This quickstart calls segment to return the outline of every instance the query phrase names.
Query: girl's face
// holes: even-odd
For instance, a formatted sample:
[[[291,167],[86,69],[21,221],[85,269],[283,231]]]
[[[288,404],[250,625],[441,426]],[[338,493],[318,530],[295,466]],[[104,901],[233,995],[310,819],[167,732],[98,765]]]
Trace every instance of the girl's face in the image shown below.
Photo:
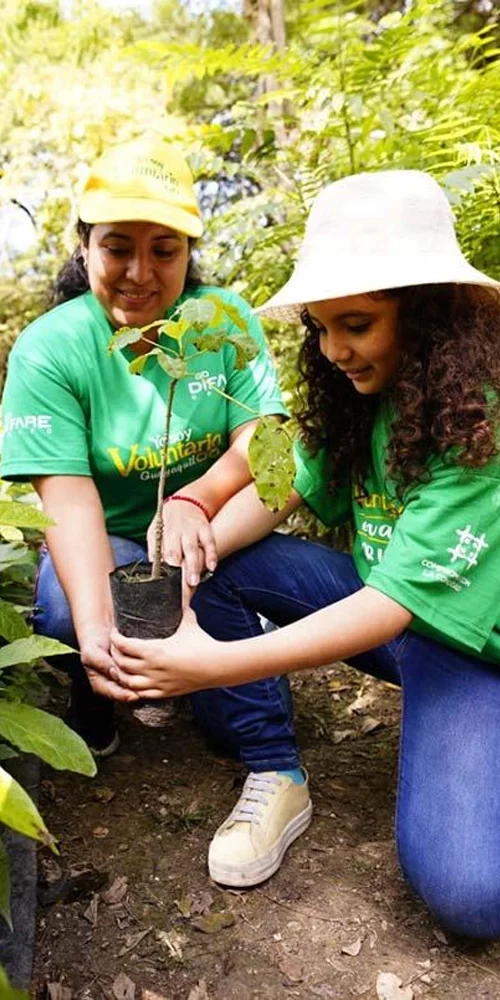
[[[82,251],[87,270],[90,288],[102,306],[114,327],[128,326],[133,327],[143,326],[163,317],[167,309],[174,304],[183,291],[189,260],[188,237],[164,226],[147,222],[126,222],[92,225],[88,246],[82,245]]]
[[[319,334],[319,346],[322,354],[351,381],[356,391],[364,395],[379,393],[391,382],[399,366],[401,351],[398,323],[399,299],[390,297],[373,298],[368,293],[306,304],[308,314]]]

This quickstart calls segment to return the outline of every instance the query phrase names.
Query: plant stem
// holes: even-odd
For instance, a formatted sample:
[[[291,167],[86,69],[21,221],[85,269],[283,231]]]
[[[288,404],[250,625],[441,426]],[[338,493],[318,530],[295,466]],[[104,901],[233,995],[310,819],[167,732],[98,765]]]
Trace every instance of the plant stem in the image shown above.
[[[151,575],[151,579],[158,579],[161,575],[162,551],[163,529],[163,511],[164,493],[167,471],[168,453],[171,417],[174,395],[178,379],[172,379],[169,388],[166,411],[164,440],[161,458],[161,466],[157,497],[156,521],[155,532],[155,542]]]

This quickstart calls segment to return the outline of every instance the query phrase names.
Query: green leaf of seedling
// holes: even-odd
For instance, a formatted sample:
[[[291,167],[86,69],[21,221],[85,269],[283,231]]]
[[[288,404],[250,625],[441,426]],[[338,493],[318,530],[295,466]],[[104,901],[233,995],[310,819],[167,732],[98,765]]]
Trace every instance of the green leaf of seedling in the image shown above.
[[[224,317],[224,305],[222,300],[219,295],[210,293],[204,297],[204,301],[210,301],[215,307],[215,312],[211,321],[211,325],[217,325],[221,323]]]
[[[30,635],[29,637],[17,639],[0,649],[0,670],[20,663],[28,663],[40,658],[67,653],[75,653],[74,649],[61,643],[57,640],[37,635]]]
[[[0,914],[7,924],[11,931],[13,931],[10,903],[10,873],[8,852],[3,841],[0,838]],[[0,996],[4,996],[1,992]]]
[[[0,599],[0,635],[9,642],[30,636],[31,631],[24,618],[10,602]]]
[[[0,767],[0,821],[16,831],[32,838],[40,841],[46,846],[50,847],[54,853],[58,853],[55,844],[54,839],[48,830],[37,808],[26,791],[22,787],[7,771]]]
[[[263,417],[260,421],[251,439],[249,447],[249,463],[259,497],[272,512],[277,512],[284,507],[292,491],[295,475],[295,466],[293,456],[293,442],[284,427],[268,417]]]
[[[60,719],[46,712],[23,703],[0,701],[0,735],[26,753],[34,753],[57,770],[67,769],[92,777],[96,772],[96,766],[93,758],[84,741]]]
[[[0,524],[26,528],[41,529],[54,524],[54,521],[37,508],[30,504],[6,500],[0,500]]]
[[[4,1000],[29,1000],[28,995],[26,992],[17,989],[11,986],[7,977],[5,970],[0,966],[0,997]]]
[[[200,299],[189,298],[180,306],[179,311],[180,316],[188,325],[197,328],[202,328],[210,325],[213,321],[216,314],[216,307],[214,302],[207,297]]]
[[[235,367],[238,371],[244,369],[249,362],[256,357],[259,351],[259,347],[253,337],[249,335],[230,335],[225,339],[234,346],[236,353]]]
[[[148,359],[154,355],[163,354],[160,348],[154,348],[146,354],[137,356],[134,360],[129,363],[129,370],[131,374],[141,374]]]
[[[218,352],[228,338],[225,333],[204,333],[193,339],[193,343],[197,350],[201,352]]]
[[[241,330],[245,332],[247,331],[247,322],[236,306],[231,305],[223,301],[222,306],[224,312],[235,325]]]
[[[14,749],[6,744],[0,743],[0,760],[6,760],[18,757],[19,755]]]
[[[107,352],[110,355],[116,351],[124,347],[137,342],[142,338],[143,333],[141,329],[137,328],[122,327],[113,334],[108,343]]]
[[[159,329],[159,334],[163,334],[179,342],[190,327],[190,324],[184,317],[180,316],[179,319],[166,321]]]
[[[184,360],[180,358],[171,357],[161,352],[157,357],[157,361],[161,368],[174,379],[178,380],[184,378],[188,373],[188,369]]]

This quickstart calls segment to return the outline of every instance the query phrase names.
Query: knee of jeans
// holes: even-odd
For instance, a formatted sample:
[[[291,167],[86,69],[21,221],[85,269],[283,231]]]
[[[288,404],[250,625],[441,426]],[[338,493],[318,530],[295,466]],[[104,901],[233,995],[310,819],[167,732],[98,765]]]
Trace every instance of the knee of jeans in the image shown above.
[[[75,646],[76,640],[73,624],[69,607],[65,602],[58,602],[48,605],[37,604],[32,617],[34,632],[47,637],[56,639],[71,646]]]
[[[437,921],[444,929],[461,936],[484,940],[494,939],[500,937],[500,876],[498,864],[493,863],[484,870],[477,864],[477,858],[464,858],[462,864],[451,866],[433,864],[428,861],[426,870],[422,866],[417,870],[401,860],[403,869],[412,887],[428,907]]]

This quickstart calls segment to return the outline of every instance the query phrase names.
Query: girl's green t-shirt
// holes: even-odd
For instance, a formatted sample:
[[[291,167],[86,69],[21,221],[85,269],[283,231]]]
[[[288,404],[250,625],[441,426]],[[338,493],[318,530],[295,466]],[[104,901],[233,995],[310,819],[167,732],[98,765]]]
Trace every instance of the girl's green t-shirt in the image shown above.
[[[497,456],[481,469],[467,469],[434,456],[429,463],[430,480],[408,489],[402,502],[397,499],[394,484],[389,481],[385,472],[390,430],[390,416],[384,404],[379,409],[372,434],[371,463],[362,497],[348,484],[333,495],[328,491],[329,474],[327,454],[321,450],[313,457],[299,444],[296,449],[297,473],[295,488],[323,523],[332,527],[352,518],[355,530],[353,558],[363,583],[384,593],[408,609],[414,616],[411,629],[444,644],[494,663],[500,662],[500,460]]]
[[[20,335],[11,353],[2,405],[3,432],[1,474],[4,478],[26,480],[43,475],[93,476],[102,502],[109,533],[143,541],[156,508],[156,495],[164,433],[167,389],[171,378],[151,357],[140,375],[130,375],[128,364],[134,356],[129,347],[108,356],[107,347],[113,329],[98,301],[89,291],[41,316]],[[198,298],[214,293],[240,312],[260,350],[256,358],[240,371],[235,368],[235,348],[228,343],[219,351],[204,354],[190,362],[191,375],[179,382],[175,394],[168,457],[167,496],[201,476],[228,449],[230,432],[253,417],[249,411],[221,396],[216,390],[221,390],[259,414],[286,414],[273,365],[258,319],[240,297],[229,291],[202,285],[189,295]],[[223,324],[229,334],[240,335],[240,329],[226,317]],[[166,336],[161,341],[175,350],[177,344]]]

